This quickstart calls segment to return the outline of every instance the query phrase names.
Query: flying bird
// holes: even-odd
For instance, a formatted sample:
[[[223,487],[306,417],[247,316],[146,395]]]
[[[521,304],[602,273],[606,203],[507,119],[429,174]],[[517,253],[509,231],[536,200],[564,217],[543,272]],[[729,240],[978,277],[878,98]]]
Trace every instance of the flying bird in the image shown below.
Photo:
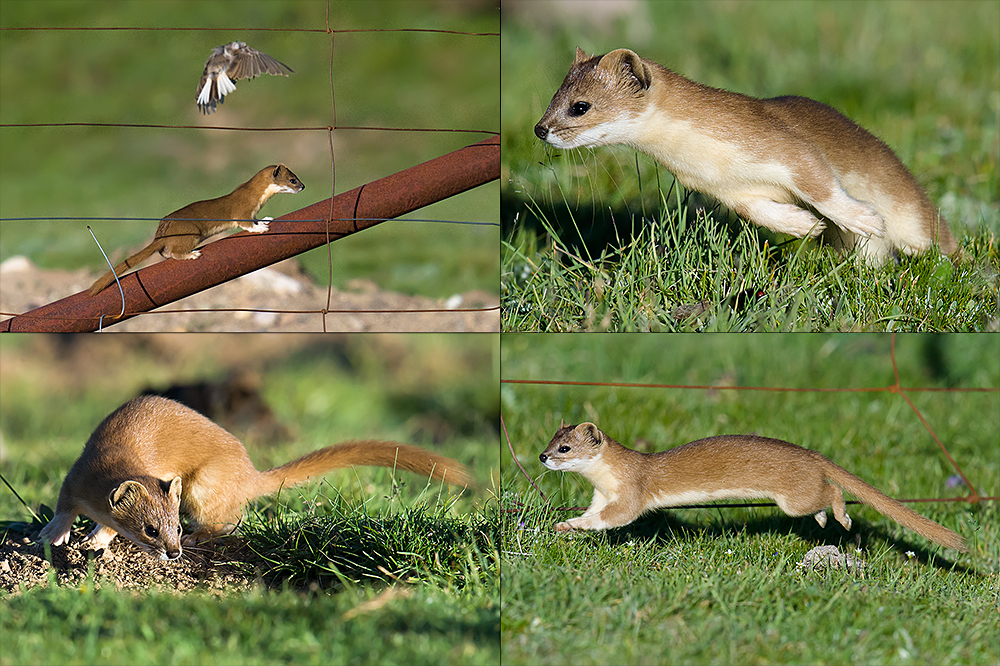
[[[217,103],[222,104],[225,96],[235,90],[234,80],[253,78],[263,73],[286,76],[290,73],[294,73],[291,68],[264,53],[249,47],[243,42],[234,42],[216,47],[207,61],[199,84],[198,95],[196,100],[200,110],[206,114],[215,111]]]

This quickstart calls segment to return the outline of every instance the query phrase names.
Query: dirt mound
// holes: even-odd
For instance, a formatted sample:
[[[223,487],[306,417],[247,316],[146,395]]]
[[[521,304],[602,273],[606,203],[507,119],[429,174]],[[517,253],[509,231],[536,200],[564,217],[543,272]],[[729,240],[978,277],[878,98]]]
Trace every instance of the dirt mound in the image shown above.
[[[52,571],[58,584],[80,587],[87,579],[89,566],[88,559],[93,559],[95,586],[111,583],[118,589],[142,589],[157,587],[167,590],[187,591],[196,587],[229,592],[235,587],[248,588],[254,584],[254,578],[239,561],[242,545],[238,538],[230,538],[225,545],[214,550],[210,548],[185,548],[180,559],[173,561],[162,561],[145,554],[125,539],[115,538],[101,557],[76,548],[84,533],[74,533],[70,546],[51,547],[52,561],[46,560],[43,545],[24,535],[7,536],[0,544],[0,588],[17,595],[22,585],[27,589],[46,584]]]

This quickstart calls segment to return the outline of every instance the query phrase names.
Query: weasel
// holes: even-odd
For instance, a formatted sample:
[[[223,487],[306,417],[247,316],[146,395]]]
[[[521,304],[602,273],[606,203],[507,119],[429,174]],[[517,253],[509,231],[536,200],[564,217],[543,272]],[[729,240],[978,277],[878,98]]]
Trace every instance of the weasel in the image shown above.
[[[841,487],[884,515],[940,545],[966,552],[963,537],[907,508],[818,453],[781,440],[747,435],[728,435],[705,438],[663,452],[647,454],[624,447],[589,422],[574,426],[563,423],[539,458],[548,469],[577,472],[594,485],[593,502],[583,515],[555,525],[555,531],[608,529],[629,524],[645,512],[658,508],[730,498],[770,498],[789,516],[813,515],[822,528],[827,523],[826,507],[832,507],[836,520],[848,531],[853,522],[846,512]]]
[[[465,467],[455,461],[411,445],[375,440],[354,441],[320,449],[279,467],[257,472],[240,440],[194,410],[162,397],[140,396],[119,407],[96,428],[62,484],[54,516],[38,536],[53,545],[68,543],[72,522],[81,512],[98,523],[83,545],[94,550],[105,549],[118,533],[146,552],[166,561],[180,558],[183,546],[232,532],[241,518],[242,507],[253,499],[305,481],[333,469],[359,465],[397,467],[453,484],[468,485],[471,480]],[[194,533],[181,538],[180,512],[188,514],[195,524]]]
[[[224,102],[224,96],[236,90],[233,80],[253,78],[263,73],[286,76],[294,70],[270,56],[247,46],[244,42],[235,41],[215,48],[206,63],[198,88],[198,95],[196,99],[199,109],[205,114],[216,111],[216,105]]]
[[[268,231],[270,218],[256,221],[255,216],[268,199],[278,193],[297,193],[304,189],[304,184],[283,164],[267,166],[229,194],[218,198],[192,203],[170,214],[161,220],[156,231],[153,241],[100,277],[88,290],[92,297],[100,292],[131,268],[158,252],[164,257],[185,260],[198,258],[202,253],[194,248],[207,238],[223,231],[238,227],[250,233],[262,233]]]
[[[878,264],[898,252],[913,256],[925,252],[936,242],[944,254],[954,255],[959,248],[947,225],[915,179],[887,145],[831,107],[808,98],[793,96],[759,99],[693,82],[624,48],[591,58],[579,47],[573,65],[533,132],[542,140],[560,149],[623,144],[653,156],[684,186],[712,196],[744,218],[760,226],[801,238],[820,235],[837,248],[854,248],[869,264]]]

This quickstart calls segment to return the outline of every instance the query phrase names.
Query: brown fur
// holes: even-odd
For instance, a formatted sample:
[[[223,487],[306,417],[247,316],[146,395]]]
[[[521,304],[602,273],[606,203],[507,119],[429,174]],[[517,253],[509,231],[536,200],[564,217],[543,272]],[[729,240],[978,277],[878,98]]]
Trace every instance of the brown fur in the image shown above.
[[[823,234],[834,246],[850,248],[858,244],[861,256],[871,263],[879,263],[895,253],[922,254],[936,242],[944,254],[956,254],[958,247],[947,226],[916,180],[887,145],[831,107],[807,98],[791,96],[759,99],[693,82],[624,48],[591,58],[578,48],[574,62],[535,130],[537,137],[561,149],[623,144],[649,154],[671,171],[682,185],[713,196],[742,217],[764,227],[801,238]]]
[[[192,203],[166,216],[159,224],[153,240],[146,247],[132,255],[96,280],[89,290],[91,296],[98,294],[127,271],[157,252],[166,258],[183,259],[197,259],[201,252],[195,249],[198,244],[215,234],[237,227],[254,234],[268,231],[268,221],[257,221],[255,216],[270,197],[281,192],[296,193],[304,189],[304,184],[283,164],[267,166],[229,194],[219,198]]]
[[[705,438],[664,452],[646,454],[624,447],[588,422],[576,426],[562,425],[539,458],[548,469],[578,472],[594,485],[593,502],[583,515],[555,525],[556,531],[605,529],[627,525],[645,512],[658,508],[723,499],[771,498],[789,516],[813,515],[821,526],[826,526],[826,507],[832,507],[835,518],[848,531],[853,524],[846,512],[841,487],[884,515],[940,545],[963,551],[968,550],[961,536],[902,505],[818,453],[781,440],[745,435],[730,435]]]
[[[241,442],[204,416],[170,399],[144,395],[122,405],[98,426],[63,482],[53,520],[41,531],[40,538],[57,546],[68,542],[71,525],[78,514],[84,514],[98,523],[85,545],[95,550],[106,548],[117,533],[127,537],[145,551],[163,559],[176,559],[182,552],[180,513],[188,514],[197,527],[194,533],[182,539],[185,546],[234,530],[245,504],[257,497],[300,483],[333,469],[361,465],[396,467],[449,483],[468,486],[470,478],[465,467],[455,461],[412,445],[374,440],[355,441],[320,449],[279,467],[260,472],[254,466]]]

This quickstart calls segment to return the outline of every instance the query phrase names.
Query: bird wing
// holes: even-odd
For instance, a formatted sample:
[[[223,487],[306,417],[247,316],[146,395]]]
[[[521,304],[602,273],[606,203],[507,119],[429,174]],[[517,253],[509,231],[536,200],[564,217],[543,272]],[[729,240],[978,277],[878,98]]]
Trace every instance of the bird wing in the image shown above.
[[[253,78],[263,73],[286,76],[290,73],[294,73],[292,69],[268,55],[242,44],[239,48],[232,51],[232,60],[226,69],[227,76],[233,80],[247,78]]]

